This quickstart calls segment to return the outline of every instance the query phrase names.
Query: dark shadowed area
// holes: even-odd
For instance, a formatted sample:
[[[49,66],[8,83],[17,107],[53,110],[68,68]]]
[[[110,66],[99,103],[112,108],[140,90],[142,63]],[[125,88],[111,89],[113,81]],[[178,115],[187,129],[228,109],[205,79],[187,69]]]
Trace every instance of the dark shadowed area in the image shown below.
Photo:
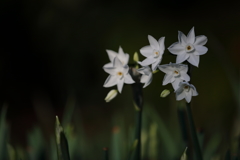
[[[161,64],[175,62],[175,57],[169,54],[168,47],[177,40],[178,30],[186,34],[194,26],[196,35],[205,35],[209,38],[206,46],[208,50],[207,54],[200,57],[200,64],[198,68],[193,68],[192,82],[198,90],[199,96],[193,98],[192,109],[197,128],[201,128],[206,134],[206,142],[212,135],[217,134],[224,139],[219,143],[228,146],[239,108],[239,88],[237,89],[239,83],[240,53],[240,12],[239,8],[240,2],[230,1],[226,4],[204,0],[200,1],[182,0],[139,0],[122,1],[118,0],[109,1],[87,0],[1,0],[0,5],[0,21],[1,25],[0,36],[1,41],[0,54],[0,106],[8,105],[7,118],[11,130],[10,143],[27,147],[27,135],[36,125],[41,127],[44,137],[48,140],[53,135],[55,115],[63,116],[66,106],[73,101],[75,106],[74,117],[80,117],[83,129],[93,148],[97,155],[101,155],[101,148],[111,143],[109,137],[112,131],[116,131],[116,117],[124,117],[129,127],[134,125],[134,108],[132,104],[132,94],[130,85],[125,85],[122,93],[109,103],[104,102],[105,95],[113,88],[104,88],[103,85],[108,75],[102,68],[104,64],[109,62],[106,49],[117,51],[120,45],[129,56],[132,64],[134,51],[140,53],[139,49],[149,44],[147,36],[151,35],[157,39],[164,36],[166,49]],[[176,112],[175,94],[165,98],[158,97],[163,89],[169,89],[172,85],[162,86],[164,73],[160,72],[154,76],[152,84],[143,90],[145,106],[154,109],[170,131],[174,131],[178,126]],[[215,152],[220,152],[224,149],[218,147]],[[141,61],[145,58],[140,54]]]

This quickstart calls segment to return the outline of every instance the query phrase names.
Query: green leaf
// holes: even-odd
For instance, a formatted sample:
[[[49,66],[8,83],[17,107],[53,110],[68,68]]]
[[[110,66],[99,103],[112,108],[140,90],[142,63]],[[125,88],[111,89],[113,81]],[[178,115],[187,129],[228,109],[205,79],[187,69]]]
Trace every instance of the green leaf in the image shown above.
[[[56,117],[56,125],[55,130],[56,140],[57,146],[58,160],[70,160],[68,145],[67,139],[64,133],[63,128],[60,123],[57,115]]]
[[[6,119],[5,121],[6,117],[7,107],[5,106],[3,106],[0,119],[0,159],[2,160],[9,159],[7,146],[8,132],[8,127],[6,123]]]
[[[180,160],[187,160],[187,156],[186,152],[187,150],[187,146],[183,154],[182,155]]]

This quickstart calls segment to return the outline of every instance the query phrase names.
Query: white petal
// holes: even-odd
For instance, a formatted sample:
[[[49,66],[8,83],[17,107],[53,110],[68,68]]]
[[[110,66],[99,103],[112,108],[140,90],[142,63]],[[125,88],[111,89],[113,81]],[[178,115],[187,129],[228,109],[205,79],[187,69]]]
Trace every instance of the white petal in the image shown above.
[[[159,45],[159,49],[160,51],[164,51],[165,49],[164,40],[165,42],[165,37],[161,37],[158,41]]]
[[[146,73],[144,72],[145,68],[143,67],[136,70],[138,71],[138,72],[144,75]]]
[[[106,64],[102,67],[104,68],[108,68],[113,67],[113,62],[112,64],[111,62]]]
[[[124,78],[122,78],[118,80],[117,85],[117,86],[119,93],[121,93],[124,83]]]
[[[189,54],[184,51],[183,51],[177,55],[176,63],[182,63],[183,62],[189,58]]]
[[[113,62],[114,59],[117,55],[118,54],[114,51],[110,50],[106,50],[108,55],[111,62]]]
[[[164,76],[163,83],[162,85],[166,85],[166,84],[170,83],[173,76],[172,74],[167,74]]]
[[[127,65],[129,60],[129,55],[127,54],[125,54],[122,56],[119,55],[117,56],[122,63],[123,65]]]
[[[152,72],[149,66],[145,66],[143,67],[138,69],[137,71],[142,74],[147,75],[153,74],[152,73]]]
[[[208,48],[204,46],[198,45],[193,46],[195,47],[196,51],[195,55],[201,55],[205,54],[208,50]]]
[[[199,63],[199,57],[200,56],[196,55],[191,54],[187,60],[188,62],[197,67],[198,67]]]
[[[171,53],[176,55],[180,53],[178,52],[181,52],[186,49],[181,45],[180,44],[179,42],[177,42],[173,43],[168,49],[170,53],[171,51]]]
[[[148,79],[146,80],[144,85],[143,88],[147,87],[152,81],[152,77],[153,79],[152,75],[150,75],[146,78]]]
[[[122,56],[123,54],[124,56],[123,48],[122,50],[121,46],[119,46],[118,54]]]
[[[193,44],[194,44],[195,41],[195,37],[194,26],[189,32],[187,36],[187,42]]]
[[[128,74],[124,75],[124,83],[129,84],[135,83],[135,82],[130,75],[131,74]]]
[[[198,45],[205,45],[206,44],[208,40],[206,36],[202,35],[198,36],[196,36],[195,43],[193,44]]]
[[[199,95],[198,94],[198,92],[197,91],[192,89],[191,92],[192,90],[192,95],[195,96]]]
[[[128,74],[129,68],[129,66],[128,65],[124,65],[122,68],[124,75],[127,74]]]
[[[180,31],[178,31],[178,38],[180,45],[185,46],[187,43],[187,38],[186,38],[185,34],[184,34]]]
[[[193,96],[197,96],[198,95],[198,91],[197,93],[196,89],[194,85],[189,85],[191,86],[192,94]]]
[[[122,67],[123,67],[123,65],[121,61],[120,61],[118,57],[115,57],[113,61],[113,66],[117,68]]]
[[[113,76],[109,75],[105,82],[103,86],[106,87],[111,87],[117,84],[117,76]]]
[[[147,58],[141,62],[139,62],[142,66],[146,66],[151,64],[155,62],[156,60],[152,57],[151,56]]]
[[[148,46],[142,47],[140,50],[140,52],[143,56],[148,57],[152,55],[153,55],[153,50],[151,46],[149,44]]]
[[[155,71],[157,69],[158,63],[159,65],[162,59],[161,57],[155,61],[152,65],[152,71]]]
[[[186,93],[186,97],[185,98],[188,103],[190,103],[190,102],[192,98],[192,92],[188,91],[190,92],[184,92]]]
[[[182,74],[183,73],[187,73],[188,69],[188,66],[183,64],[180,66],[180,73]],[[180,64],[179,63],[179,65],[180,65]]]
[[[179,87],[173,92],[177,93],[175,94],[178,95],[180,94],[184,91],[182,86],[180,85],[184,82],[180,82]]]
[[[186,82],[190,81],[190,76],[189,75],[185,73],[181,73],[181,78],[186,81],[188,81]]]
[[[179,78],[176,78],[172,83],[172,85],[175,91],[176,90],[179,88],[180,81],[181,83],[183,80]]]
[[[145,75],[142,75],[140,81],[142,83],[146,83],[148,80],[149,76]]]
[[[116,75],[116,69],[112,67],[110,68],[103,68],[105,72],[106,72],[111,75]]]
[[[179,100],[177,101],[184,99],[186,95],[185,92],[182,92],[179,94],[176,93],[176,100]]]
[[[148,39],[151,47],[154,49],[159,50],[159,45],[157,40],[150,35],[148,35]]]
[[[168,74],[172,73],[173,71],[174,70],[170,67],[165,65],[161,65],[157,67],[160,68],[158,69],[165,73]]]

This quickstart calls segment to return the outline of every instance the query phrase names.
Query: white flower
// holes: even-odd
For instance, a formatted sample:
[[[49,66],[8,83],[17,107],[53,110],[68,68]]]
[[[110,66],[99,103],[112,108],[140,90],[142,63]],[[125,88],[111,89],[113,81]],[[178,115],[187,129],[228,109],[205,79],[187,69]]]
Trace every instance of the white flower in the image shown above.
[[[118,92],[116,89],[114,89],[110,91],[107,95],[105,99],[106,102],[109,102],[117,96]]]
[[[171,63],[169,64],[167,64],[158,66],[158,67],[162,72],[166,73],[163,81],[163,85],[165,85],[171,82],[174,89],[175,90],[179,87],[179,83],[183,81],[183,80],[188,82],[190,79],[189,75],[187,74],[188,68],[188,66],[183,64],[177,64],[169,62]]]
[[[207,42],[207,40],[208,40],[206,36],[202,35],[195,37],[194,27],[193,27],[188,34],[187,37],[180,31],[179,30],[178,37],[179,42],[176,42],[171,45],[168,49],[171,53],[177,55],[176,63],[181,63],[185,61],[186,60],[193,65],[198,67],[199,63],[199,56],[205,54],[208,50],[208,48],[204,46]]]
[[[132,78],[129,73],[128,74],[129,69],[128,65],[123,65],[123,63],[118,59],[120,58],[116,57],[113,60],[113,67],[103,67],[104,71],[110,74],[106,80],[104,84],[104,87],[110,87],[116,85],[117,85],[118,90],[121,94],[122,88],[124,83],[129,84],[135,83],[134,82]]]
[[[129,60],[129,54],[123,52],[123,50],[120,46],[117,54],[115,51],[110,50],[106,50],[109,58],[111,62],[107,64],[104,65],[104,67],[113,67],[113,61],[115,57],[119,57],[118,58],[121,62],[123,65],[127,65]]]
[[[145,66],[137,70],[138,72],[142,74],[140,82],[143,83],[145,83],[143,87],[144,88],[148,86],[152,81],[152,72],[149,66]]]
[[[191,101],[192,96],[197,96],[198,94],[195,87],[187,82],[180,82],[179,87],[175,92],[176,94],[176,100],[181,100],[185,98],[188,103]]]
[[[143,66],[147,66],[151,64],[152,64],[152,69],[154,72],[157,68],[157,65],[161,63],[163,53],[164,53],[165,48],[164,43],[165,37],[161,37],[158,41],[154,38],[152,36],[148,35],[148,38],[150,45],[144,47],[140,49],[141,54],[147,58],[141,62],[138,63],[142,65]]]

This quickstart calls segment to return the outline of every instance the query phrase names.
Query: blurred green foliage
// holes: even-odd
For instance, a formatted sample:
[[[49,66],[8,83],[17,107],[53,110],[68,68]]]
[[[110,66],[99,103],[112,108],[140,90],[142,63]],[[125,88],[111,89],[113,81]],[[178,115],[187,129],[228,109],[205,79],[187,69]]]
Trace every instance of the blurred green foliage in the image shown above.
[[[49,142],[43,137],[41,129],[36,125],[28,135],[28,143],[27,148],[9,145],[8,132],[8,126],[5,119],[7,108],[5,107],[2,109],[1,114],[0,129],[1,133],[0,135],[1,141],[0,159],[19,160],[40,160],[44,159],[49,160],[68,160],[69,158],[75,160],[81,160],[104,159],[104,154],[102,148],[108,144],[109,146],[109,159],[116,160],[129,159],[131,154],[132,147],[136,146],[137,141],[134,140],[134,126],[129,125],[122,113],[116,113],[112,117],[112,130],[107,134],[111,136],[108,139],[109,143],[99,140],[103,137],[98,136],[99,141],[89,141],[89,137],[85,136],[84,129],[81,121],[78,116],[75,122],[74,120],[74,99],[72,99],[65,110],[63,118],[63,127],[57,117],[56,122],[56,135],[51,135],[51,138]],[[173,160],[186,160],[186,146],[183,140],[182,141],[179,125],[177,125],[173,128],[165,123],[153,107],[149,105],[145,105],[143,115],[142,138],[142,160],[164,160],[168,159]],[[220,160],[227,155],[228,152],[232,150],[236,153],[238,152],[238,140],[235,141],[233,146],[229,147],[228,145],[220,146],[223,137],[218,133],[216,133],[210,137],[205,137],[204,134],[199,132],[199,140],[201,141],[202,151],[205,159],[213,160],[217,159]],[[103,147],[96,147],[94,146],[102,146]],[[94,143],[99,143],[98,145]]]

